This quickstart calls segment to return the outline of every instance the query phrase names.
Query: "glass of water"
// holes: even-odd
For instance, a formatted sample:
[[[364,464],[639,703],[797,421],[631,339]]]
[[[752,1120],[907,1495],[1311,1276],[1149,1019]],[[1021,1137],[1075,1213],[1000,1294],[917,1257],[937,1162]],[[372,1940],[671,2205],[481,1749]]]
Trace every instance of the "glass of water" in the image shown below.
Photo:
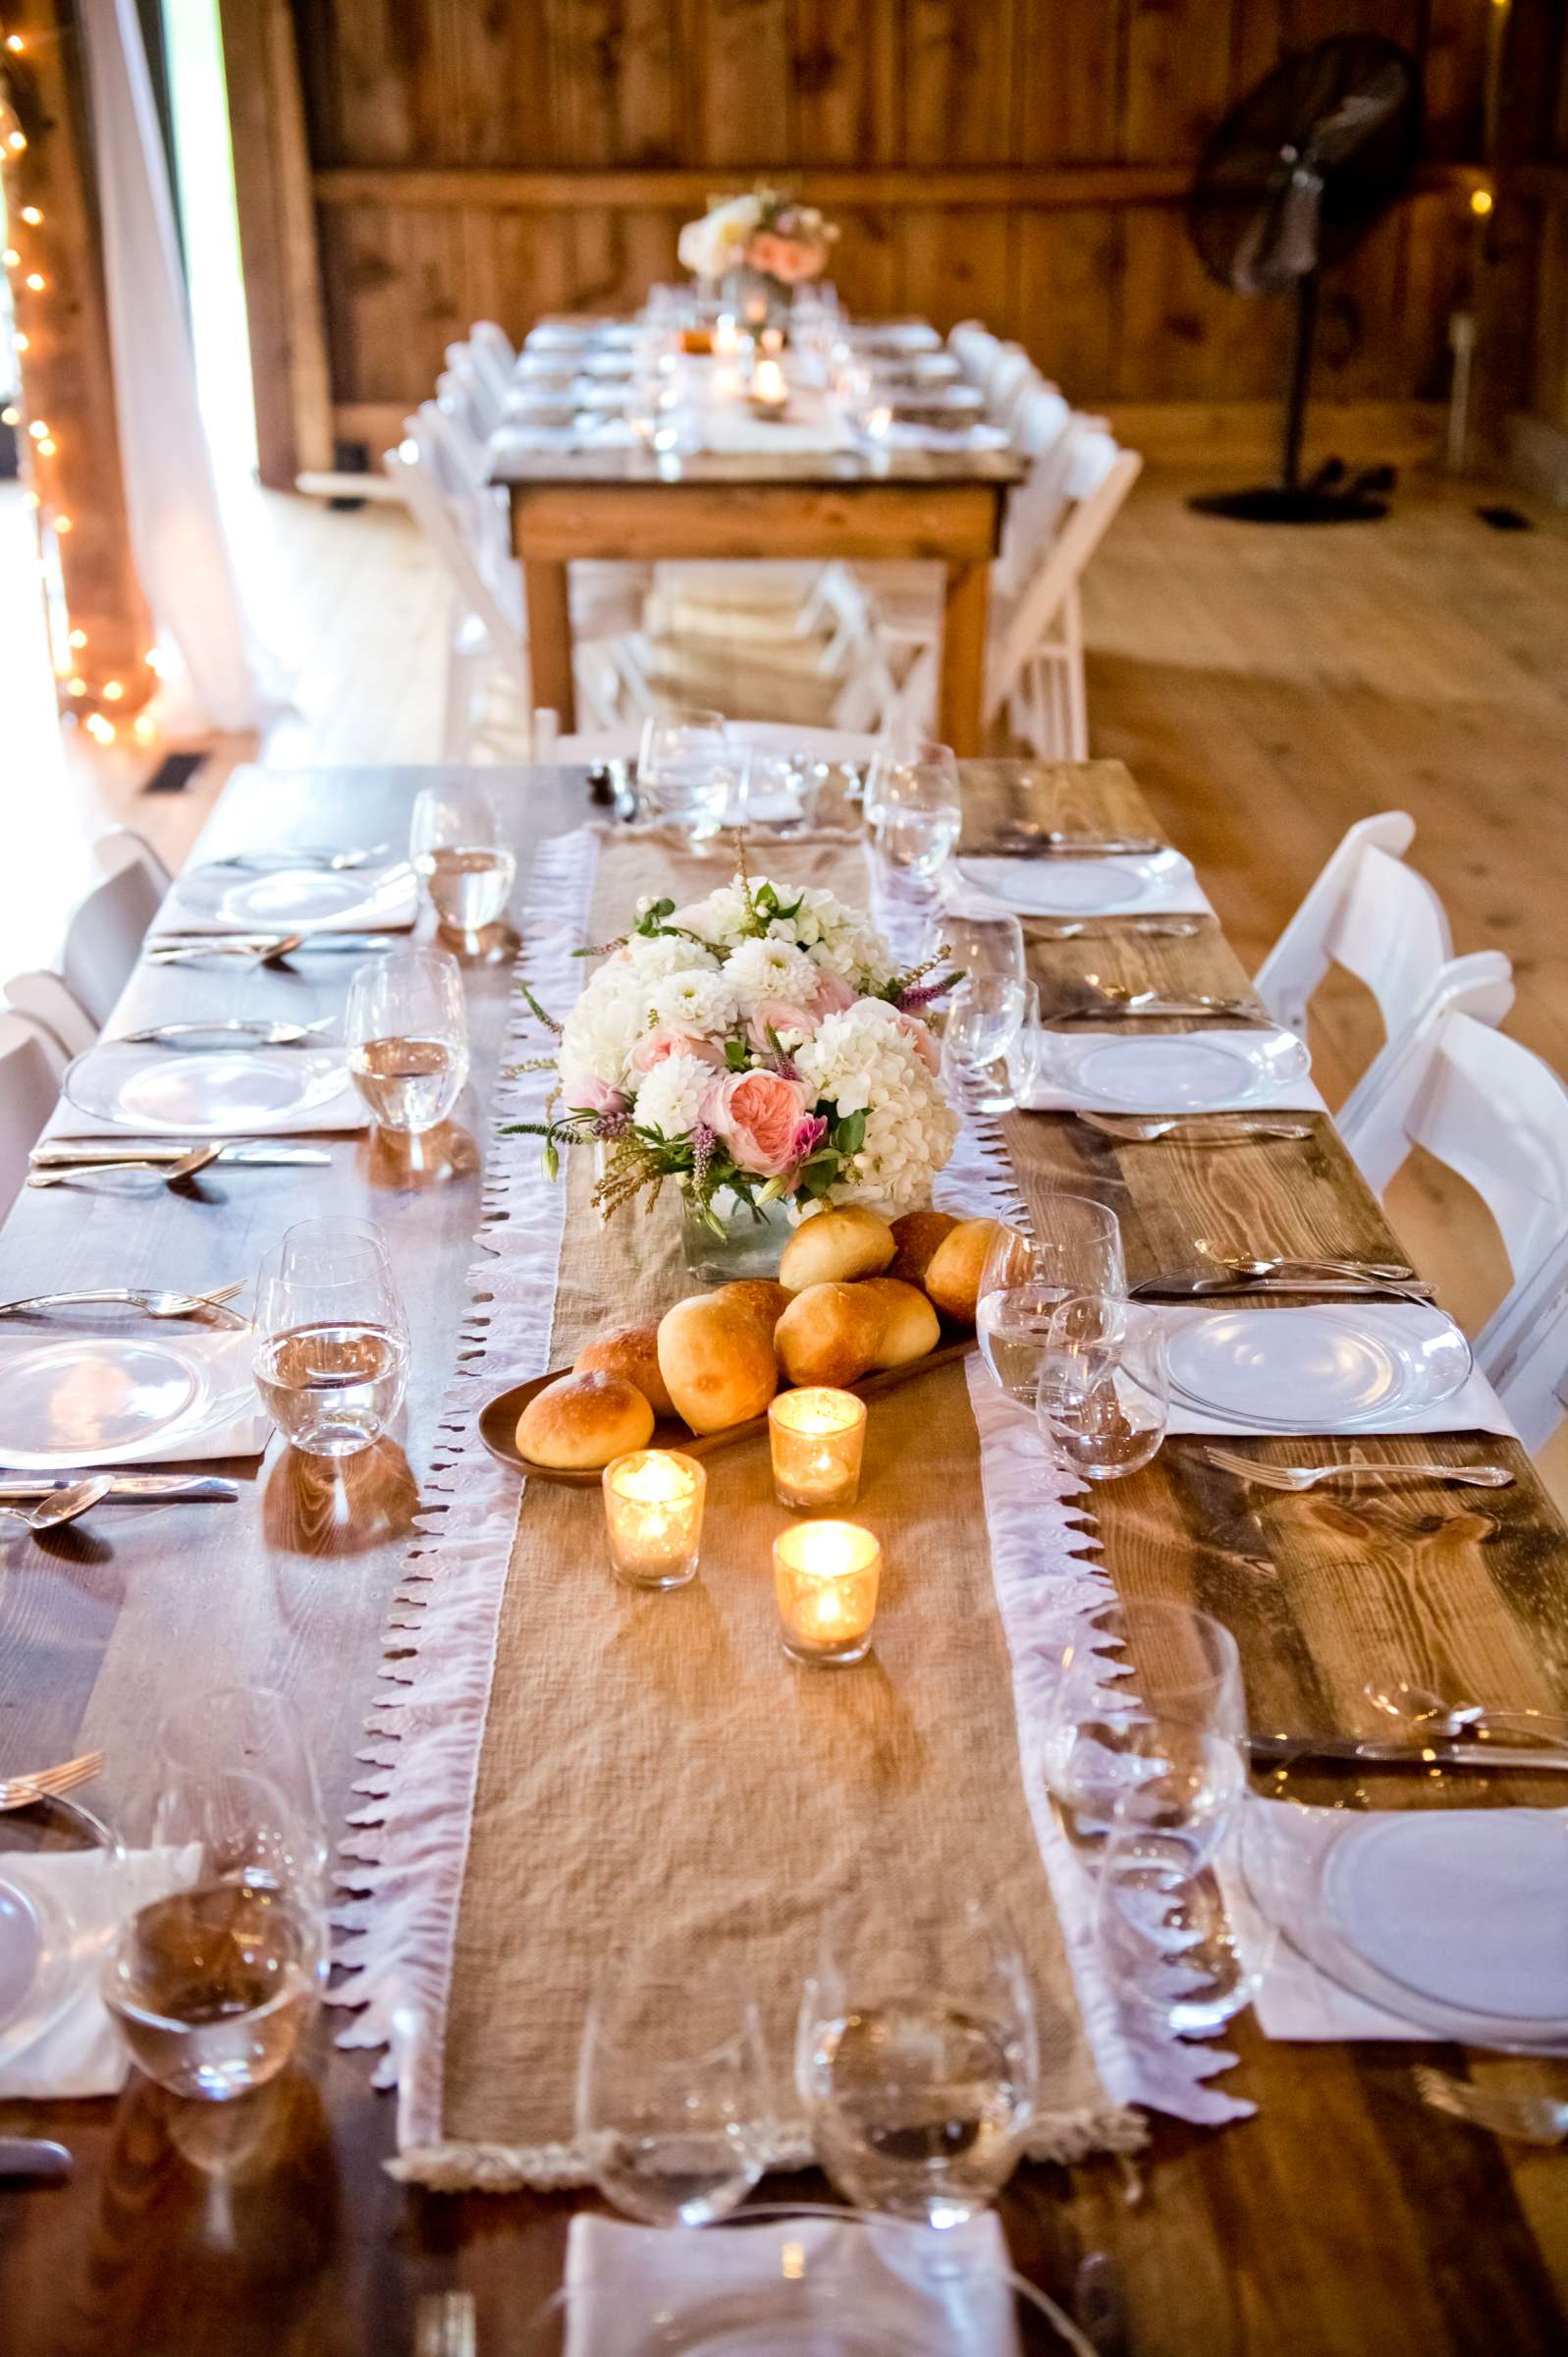
[[[864,795],[864,813],[877,848],[892,865],[929,878],[950,857],[962,831],[962,804],[957,760],[950,747],[929,740],[892,740],[880,746],[870,765]]]
[[[797,2036],[796,2079],[820,2163],[840,2192],[857,2205],[940,2227],[957,2224],[991,2204],[1011,2172],[1036,2108],[1039,2050],[1032,1995],[1015,1941],[1004,1919],[974,1900],[940,1911],[912,1907],[894,1922],[867,1923],[851,1905],[839,1909],[825,1926],[816,1974],[804,1990]]]
[[[1271,1958],[1277,1935],[1261,1915],[1251,1927],[1245,1952],[1238,1943],[1216,1863],[1217,1830],[1209,1781],[1200,1774],[1170,1770],[1134,1788],[1118,1807],[1101,1858],[1097,1920],[1101,1948],[1117,2000],[1177,2035],[1209,2036],[1252,2001]],[[1234,1834],[1234,1812],[1224,1822],[1217,1836],[1220,1847]]]
[[[415,799],[410,828],[410,856],[444,931],[473,950],[482,931],[503,917],[515,876],[515,856],[506,843],[497,806],[487,790],[469,783],[460,782],[425,788]]]
[[[1037,1208],[1039,1232],[1033,1235],[1000,1224],[983,1263],[977,1309],[977,1338],[987,1365],[999,1385],[1014,1399],[1035,1405],[1041,1364],[1056,1309],[1066,1296],[1086,1292],[1115,1296],[1125,1291],[1125,1272],[1120,1230],[1115,1214],[1095,1200],[1054,1191],[1042,1198]]]
[[[417,948],[371,959],[357,969],[351,984],[344,1021],[351,1074],[378,1126],[406,1133],[421,1133],[443,1123],[458,1102],[468,1072],[467,1019],[460,970],[455,958],[440,950]]]
[[[1010,1077],[1009,1060],[1019,1040],[1028,1009],[1025,983],[999,973],[981,970],[961,981],[947,998],[943,1037],[943,1075],[950,1096],[969,1111],[994,1114],[1012,1110],[1017,1104]]]
[[[1046,1774],[1053,1806],[1067,1838],[1088,1859],[1098,1859],[1119,1810],[1140,1823],[1158,1824],[1165,1796],[1177,1793],[1187,1839],[1208,1860],[1246,1787],[1247,1720],[1238,1650],[1232,1633],[1211,1616],[1176,1602],[1130,1599],[1105,1605],[1076,1625],[1061,1651],[1055,1687],[1046,1718]],[[1149,1787],[1141,1803],[1131,1797]]]
[[[692,708],[648,718],[644,723],[638,758],[637,781],[639,795],[649,814],[677,824],[695,840],[712,835],[724,825],[743,823],[749,783],[751,749],[730,732],[721,712]]]
[[[302,1865],[313,1862],[318,1876],[324,1876],[328,1860],[327,1831],[318,1779],[297,1710],[288,1696],[270,1687],[234,1685],[196,1693],[165,1715],[158,1731],[155,1757],[164,1791],[212,1783],[231,1774],[259,1778],[274,1788],[297,1832]]]
[[[1054,1314],[1038,1374],[1037,1408],[1041,1436],[1064,1465],[1096,1482],[1118,1479],[1148,1464],[1162,1443],[1169,1411],[1169,1382],[1162,1326],[1157,1313],[1116,1296],[1085,1292],[1064,1297]]]
[[[616,1961],[590,2005],[579,2060],[576,2099],[577,2131],[602,2193],[623,2214],[652,2225],[701,2225],[730,2215],[761,2176],[770,2157],[774,2134],[769,2072],[757,2006],[728,1976],[692,1977],[689,1961],[671,1945]]]
[[[297,1224],[263,1260],[256,1290],[254,1375],[263,1405],[288,1440],[306,1453],[336,1458],[354,1454],[374,1444],[399,1410],[406,1385],[408,1329],[384,1239],[373,1223],[325,1217]]]

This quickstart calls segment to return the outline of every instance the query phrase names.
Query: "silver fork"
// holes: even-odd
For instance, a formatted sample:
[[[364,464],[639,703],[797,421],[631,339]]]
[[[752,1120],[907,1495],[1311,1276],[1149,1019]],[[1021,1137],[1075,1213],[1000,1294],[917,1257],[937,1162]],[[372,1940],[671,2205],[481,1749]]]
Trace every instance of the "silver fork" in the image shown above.
[[[1568,2103],[1542,2095],[1516,2095],[1483,2089],[1426,2064],[1413,2065],[1412,2076],[1421,2100],[1441,2112],[1497,2135],[1542,2146],[1553,2146],[1568,2139]]]
[[[1491,1464],[1461,1465],[1394,1460],[1348,1461],[1323,1466],[1281,1466],[1249,1458],[1212,1445],[1203,1452],[1212,1463],[1241,1478],[1274,1490],[1297,1493],[1309,1491],[1327,1481],[1372,1475],[1448,1481],[1464,1486],[1498,1488],[1511,1485],[1515,1477],[1507,1467]]]
[[[243,1290],[243,1281],[237,1282],[200,1293],[159,1289],[150,1291],[137,1288],[102,1288],[53,1292],[0,1303],[0,1315],[50,1306],[110,1304],[135,1306],[154,1319],[183,1318],[196,1313],[203,1307],[222,1304]]]
[[[45,1770],[23,1776],[0,1779],[0,1812],[27,1807],[42,1798],[58,1796],[96,1777],[104,1764],[104,1752],[96,1750]]]

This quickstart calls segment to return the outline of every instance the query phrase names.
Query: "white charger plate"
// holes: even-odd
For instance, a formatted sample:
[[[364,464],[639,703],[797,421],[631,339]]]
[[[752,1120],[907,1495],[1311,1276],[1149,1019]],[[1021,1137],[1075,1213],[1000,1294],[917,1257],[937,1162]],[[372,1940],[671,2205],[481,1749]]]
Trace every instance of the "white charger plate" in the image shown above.
[[[93,1119],[148,1133],[196,1138],[240,1134],[273,1134],[324,1126],[366,1126],[368,1116],[356,1095],[341,1049],[241,1048],[193,1052],[111,1041],[89,1050],[68,1068],[63,1083],[66,1101]],[[353,1111],[353,1122],[321,1119],[330,1110],[338,1118]]]
[[[374,869],[337,872],[307,865],[244,874],[220,864],[198,866],[180,878],[176,887],[181,906],[205,920],[248,930],[297,931],[329,926],[357,928],[412,925],[417,912],[417,883],[406,859]]]
[[[1311,1069],[1310,1051],[1297,1036],[1283,1031],[1105,1032],[1042,1031],[1042,1076],[1085,1108],[1162,1114],[1209,1111],[1267,1101],[1303,1078]]]
[[[955,862],[958,872],[979,889],[1023,913],[1070,916],[1139,904],[1160,887],[1191,876],[1190,863],[1178,852],[1168,850],[1142,856],[1074,859],[1069,857],[1033,859],[996,855],[962,857]]]
[[[215,1355],[210,1335],[167,1333],[67,1336],[0,1354],[0,1461],[17,1470],[46,1470],[144,1456],[165,1439],[173,1451],[255,1406],[247,1344]]]
[[[1469,1341],[1444,1311],[1423,1303],[1400,1304],[1397,1318],[1379,1319],[1364,1303],[1323,1303],[1284,1307],[1197,1308],[1166,1313],[1166,1357],[1172,1396],[1201,1413],[1263,1431],[1323,1434],[1369,1429],[1390,1431],[1456,1395],[1468,1381],[1473,1363]]]

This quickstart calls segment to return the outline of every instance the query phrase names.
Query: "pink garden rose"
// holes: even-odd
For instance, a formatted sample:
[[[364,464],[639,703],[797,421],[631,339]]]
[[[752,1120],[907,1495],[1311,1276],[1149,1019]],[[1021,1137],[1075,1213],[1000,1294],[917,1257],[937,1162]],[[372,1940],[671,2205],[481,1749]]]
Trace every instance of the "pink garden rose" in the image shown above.
[[[633,1052],[630,1061],[636,1071],[646,1074],[674,1054],[685,1055],[722,1070],[725,1061],[722,1050],[709,1038],[677,1026],[663,1026],[643,1035]]]
[[[856,1003],[858,994],[846,980],[833,971],[823,970],[810,1001],[812,1010],[818,1022],[832,1014],[845,1011]]]
[[[808,1111],[803,1085],[762,1069],[730,1074],[714,1083],[705,1094],[701,1110],[703,1121],[710,1125],[742,1171],[765,1177],[777,1177],[793,1166],[796,1133]]]
[[[821,247],[761,230],[752,237],[745,250],[745,259],[751,268],[790,285],[804,282],[818,275],[823,268],[826,256]]]
[[[934,1076],[940,1071],[940,1048],[935,1034],[928,1023],[918,1017],[899,1011],[896,1017],[898,1026]]]
[[[596,1076],[585,1073],[563,1075],[562,1090],[566,1105],[574,1110],[590,1110],[602,1116],[625,1110],[626,1100],[623,1095]]]
[[[761,1001],[748,1022],[748,1035],[753,1046],[759,1052],[766,1052],[772,1045],[769,1035],[770,1029],[782,1039],[792,1032],[809,1036],[815,1032],[819,1016],[810,1007],[781,999]]]

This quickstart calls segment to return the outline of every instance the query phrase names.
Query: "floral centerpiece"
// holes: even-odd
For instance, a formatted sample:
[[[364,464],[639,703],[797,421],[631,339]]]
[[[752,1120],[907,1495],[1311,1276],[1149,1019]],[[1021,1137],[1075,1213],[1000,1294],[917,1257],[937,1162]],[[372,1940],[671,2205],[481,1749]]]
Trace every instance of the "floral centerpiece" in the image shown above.
[[[781,298],[791,288],[820,276],[826,267],[831,246],[838,231],[818,209],[804,205],[773,189],[760,188],[748,193],[711,200],[706,215],[681,229],[677,249],[679,263],[698,277],[715,280],[751,272]]]
[[[891,1218],[928,1202],[933,1178],[946,1162],[959,1124],[940,1086],[938,1045],[929,1011],[955,979],[930,965],[904,973],[865,915],[828,892],[750,878],[743,865],[733,880],[681,909],[667,899],[640,900],[632,931],[610,947],[562,1026],[529,999],[535,1014],[558,1033],[559,1097],[546,1123],[516,1125],[543,1135],[546,1169],[555,1176],[562,1148],[594,1142],[606,1151],[594,1201],[604,1217],[642,1196],[650,1207],[669,1178],[680,1186],[690,1232],[727,1240],[736,1225],[762,1228],[775,1208],[793,1221],[824,1204],[857,1201]]]

